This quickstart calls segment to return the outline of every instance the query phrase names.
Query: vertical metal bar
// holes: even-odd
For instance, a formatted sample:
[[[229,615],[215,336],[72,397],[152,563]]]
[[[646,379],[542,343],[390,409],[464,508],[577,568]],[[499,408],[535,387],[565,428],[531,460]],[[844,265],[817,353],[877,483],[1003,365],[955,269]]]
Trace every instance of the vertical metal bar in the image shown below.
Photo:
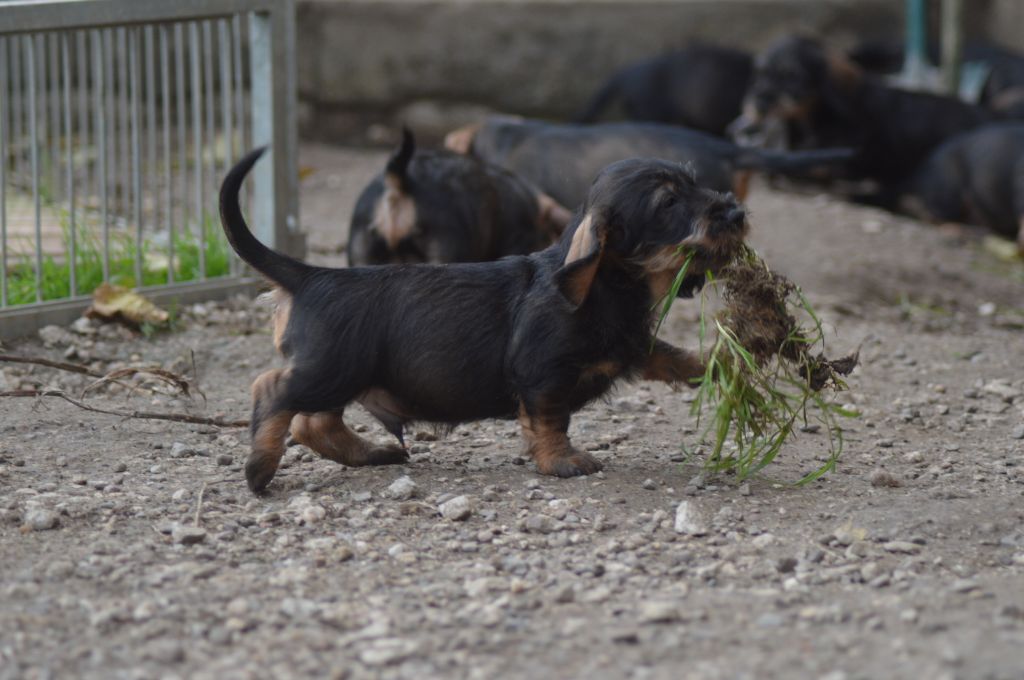
[[[62,119],[60,103],[60,39],[63,33],[51,33],[46,35],[49,49],[48,64],[49,75],[46,89],[51,130],[49,173],[50,185],[52,189],[51,199],[56,202],[59,198],[60,178],[59,168],[60,162],[60,142]]]
[[[144,246],[143,235],[142,198],[141,182],[142,170],[140,159],[141,145],[141,105],[139,71],[139,29],[134,27],[128,30],[127,42],[128,58],[131,141],[131,152],[132,162],[131,171],[133,219],[135,228],[135,280],[137,289],[143,286],[143,252]]]
[[[243,61],[242,57],[243,27],[240,15],[235,15],[232,19],[232,26],[234,37],[233,47],[234,51],[234,73],[236,104],[238,118],[239,152],[244,151],[247,147],[245,135],[245,119]]]
[[[107,160],[109,167],[105,180],[108,185],[107,196],[109,201],[109,184],[111,176],[116,179],[118,175],[117,126],[116,91],[114,73],[114,49],[115,45],[113,29],[107,29],[103,31],[102,46],[102,55],[104,60],[106,93],[107,104],[106,108],[97,107],[98,117],[109,120],[108,141],[109,147]],[[105,219],[104,225],[108,224]]]
[[[110,280],[108,210],[106,115],[102,114],[106,83],[104,76],[105,66],[109,65],[109,61],[105,59],[104,54],[109,51],[105,49],[107,31],[95,30],[92,34],[94,81],[96,134],[98,161],[98,177],[101,217],[102,241],[102,274],[105,282]],[[111,112],[111,108],[105,110]]]
[[[127,29],[119,26],[116,30],[117,42],[118,98],[119,148],[120,155],[117,175],[119,206],[122,218],[128,209],[128,195],[131,184],[131,172],[130,157],[131,149],[130,134],[129,89]]]
[[[8,89],[9,84],[8,71],[10,64],[8,57],[8,41],[6,37],[0,35],[0,307],[6,307],[8,303],[7,276],[7,227],[6,194],[8,163],[7,133],[9,104]]]
[[[963,0],[942,0],[941,7],[941,55],[943,79],[946,91],[950,96],[957,97],[959,93],[961,74],[961,64],[963,53],[963,29],[964,7]]]
[[[186,101],[188,90],[185,79],[184,60],[185,49],[183,35],[183,25],[177,22],[174,26],[175,85],[175,96],[177,103],[177,132],[180,179],[180,186],[181,222],[183,234],[187,234],[188,229],[189,209],[188,203],[187,146]]]
[[[79,149],[89,149],[89,113],[88,98],[89,86],[87,44],[87,32],[81,31],[76,34],[75,44],[76,50],[78,109],[78,129],[77,133]],[[87,196],[92,188],[90,180],[90,162],[84,162],[82,168],[84,177],[82,183],[83,193]]]
[[[221,177],[226,175],[235,156],[234,147],[233,115],[232,108],[232,73],[231,66],[232,52],[231,27],[227,19],[218,21],[221,74],[220,78],[222,101],[222,123],[224,138],[224,162]],[[229,275],[237,275],[237,258],[229,256],[228,263]]]
[[[169,42],[169,28],[162,24],[159,28],[160,46],[162,123],[164,173],[165,205],[164,211],[165,223],[168,233],[168,255],[167,284],[174,283],[175,255],[175,239],[174,218],[172,213],[173,199],[173,180],[171,162],[171,132]]]
[[[198,239],[199,279],[203,281],[206,277],[205,254],[205,246],[203,177],[202,128],[202,83],[200,57],[199,28],[198,23],[194,22],[190,24],[190,48],[192,83],[192,121],[194,152],[194,178],[196,219],[198,228]]]
[[[11,128],[12,168],[13,176],[17,179],[21,176],[24,165],[20,148],[23,134],[23,123],[22,119],[24,114],[23,84],[20,40],[15,36],[10,42],[9,46],[11,59],[11,88],[12,92],[11,101]]]
[[[33,43],[34,76],[32,85],[35,93],[35,114],[37,118],[35,122],[38,145],[44,150],[43,156],[39,160],[40,164],[45,164],[48,160],[45,153],[49,141],[47,96],[48,92],[46,80],[46,34],[33,34]],[[40,190],[44,191],[46,187],[42,168],[40,168]]]
[[[157,181],[158,177],[156,155],[156,85],[154,51],[154,29],[152,25],[148,25],[143,28],[142,40],[144,49],[145,69],[144,85],[146,94],[146,129],[147,141],[145,166],[148,177],[148,184],[149,195],[155,197],[157,193]],[[156,204],[154,201],[152,211],[152,224],[156,227]]]
[[[34,206],[35,240],[35,284],[36,302],[42,301],[42,247],[40,189],[39,183],[38,132],[36,89],[36,47],[34,35],[27,35],[23,37],[25,49],[26,71],[26,78],[28,85],[30,154],[30,164],[32,176],[32,186]]]
[[[66,152],[65,160],[66,178],[66,198],[68,206],[69,224],[69,243],[68,263],[70,278],[70,293],[72,297],[77,296],[77,257],[76,208],[74,185],[72,118],[70,51],[69,37],[67,33],[60,34],[63,80],[63,90],[64,132]]]
[[[215,99],[214,92],[214,80],[212,34],[212,22],[208,20],[202,22],[202,31],[203,39],[202,56],[204,71],[205,134],[206,142],[205,149],[208,153],[209,165],[206,164],[206,156],[200,161],[204,170],[204,176],[215,179],[217,175],[216,156],[216,147],[217,141],[214,110]],[[213,214],[212,206],[203,205],[203,219],[201,224],[202,244],[205,251],[206,227],[206,214]],[[204,266],[204,276],[206,271]]]
[[[252,13],[250,21],[250,39],[252,70],[253,145],[272,144],[271,164],[264,162],[254,169],[253,211],[256,235],[266,243],[284,252],[299,255],[305,249],[296,228],[298,221],[297,187],[296,130],[288,122],[294,119],[295,106],[294,61],[295,57],[294,8],[292,0],[282,0],[268,13]]]

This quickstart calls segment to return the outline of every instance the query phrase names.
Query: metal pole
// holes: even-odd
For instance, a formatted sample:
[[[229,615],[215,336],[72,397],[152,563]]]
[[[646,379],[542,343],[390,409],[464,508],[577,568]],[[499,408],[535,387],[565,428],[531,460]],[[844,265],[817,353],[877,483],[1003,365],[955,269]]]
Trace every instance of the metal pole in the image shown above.
[[[7,140],[8,102],[8,69],[10,64],[8,58],[8,40],[0,35],[0,307],[6,307],[8,303],[7,278],[7,229],[6,196],[8,156]]]
[[[963,25],[964,7],[963,0],[942,0],[942,29],[941,36],[943,84],[947,93],[954,97],[958,96],[960,84],[962,58],[963,54]]]
[[[192,78],[192,119],[194,150],[194,179],[196,220],[198,228],[198,240],[199,280],[206,280],[205,247],[203,167],[202,132],[202,82],[200,58],[200,36],[198,23],[194,22],[190,26],[190,47]]]
[[[106,84],[104,72],[109,63],[105,58],[105,47],[107,31],[97,30],[92,32],[94,79],[95,95],[97,154],[98,152],[98,177],[100,200],[102,239],[102,267],[103,279],[106,283],[110,278],[109,253],[109,229],[107,175],[107,161],[106,116],[102,114]],[[108,113],[112,109],[107,107]]]
[[[903,73],[904,81],[915,87],[922,87],[927,63],[926,24],[926,6],[927,0],[907,0],[906,7],[905,29],[906,33],[905,58]]]
[[[143,252],[144,248],[143,233],[141,177],[142,169],[140,160],[141,152],[141,99],[139,91],[139,28],[129,29],[127,46],[128,54],[131,145],[132,166],[131,171],[133,219],[135,224],[135,272],[136,290],[144,285],[143,274]]]
[[[40,189],[40,176],[38,147],[39,143],[36,98],[36,48],[34,35],[23,36],[27,71],[26,76],[28,84],[30,155],[30,163],[32,178],[32,187],[34,207],[35,239],[35,290],[37,303],[42,301],[42,243]]]
[[[77,240],[75,211],[76,207],[74,187],[73,146],[72,121],[70,52],[69,37],[67,33],[61,33],[61,49],[63,80],[64,112],[64,130],[66,153],[65,162],[66,168],[66,196],[68,205],[69,225],[69,250],[70,296],[77,296]]]
[[[171,132],[170,91],[169,40],[168,29],[167,25],[160,25],[160,55],[162,91],[161,96],[162,102],[164,179],[165,187],[165,207],[164,212],[165,222],[168,232],[168,259],[167,280],[169,284],[174,282],[175,237],[174,220],[172,212],[173,198],[173,178],[171,164]]]

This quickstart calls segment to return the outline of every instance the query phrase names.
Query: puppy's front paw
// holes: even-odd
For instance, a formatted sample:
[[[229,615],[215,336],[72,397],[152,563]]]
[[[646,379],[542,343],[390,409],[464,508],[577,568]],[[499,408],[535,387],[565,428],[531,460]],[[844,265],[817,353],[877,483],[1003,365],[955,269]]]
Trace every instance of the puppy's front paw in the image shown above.
[[[254,493],[261,493],[269,484],[276,474],[277,466],[276,462],[264,457],[250,456],[245,466],[245,474],[249,488]]]
[[[408,462],[409,456],[408,452],[404,449],[400,447],[391,445],[375,447],[369,450],[366,455],[366,464],[375,466],[380,465],[393,465],[404,464]]]
[[[553,457],[543,461],[538,461],[538,470],[543,474],[566,478],[593,474],[603,469],[603,464],[596,458],[584,452],[575,452],[573,455]]]

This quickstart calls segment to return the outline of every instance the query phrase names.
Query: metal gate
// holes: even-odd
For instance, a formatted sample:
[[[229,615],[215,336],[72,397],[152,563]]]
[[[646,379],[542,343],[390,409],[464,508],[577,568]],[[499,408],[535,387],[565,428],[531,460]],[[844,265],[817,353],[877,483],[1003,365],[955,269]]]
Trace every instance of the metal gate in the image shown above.
[[[25,335],[48,323],[65,324],[81,314],[97,284],[106,281],[137,289],[158,303],[209,299],[252,287],[253,281],[227,245],[218,220],[217,193],[221,179],[234,160],[254,146],[269,144],[272,152],[254,170],[247,196],[254,232],[267,244],[301,258],[305,246],[297,228],[297,187],[294,67],[294,12],[292,0],[29,0],[0,3],[0,338]]]

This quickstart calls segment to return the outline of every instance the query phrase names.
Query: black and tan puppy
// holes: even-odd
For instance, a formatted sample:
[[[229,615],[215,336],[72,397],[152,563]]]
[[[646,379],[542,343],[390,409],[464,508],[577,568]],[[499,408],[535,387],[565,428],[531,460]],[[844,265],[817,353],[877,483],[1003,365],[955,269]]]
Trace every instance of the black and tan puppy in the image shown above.
[[[606,392],[617,379],[639,377],[683,384],[704,371],[700,357],[651,339],[654,303],[666,294],[683,259],[680,246],[694,250],[694,277],[685,285],[697,287],[705,271],[719,267],[740,245],[747,229],[745,215],[733,197],[701,188],[679,164],[637,158],[612,165],[596,179],[582,210],[557,244],[530,256],[510,256],[496,262],[331,269],[311,266],[268,249],[253,236],[241,215],[238,194],[243,179],[263,151],[255,151],[233,168],[223,183],[220,198],[222,225],[236,253],[276,285],[275,345],[289,360],[288,368],[266,371],[253,383],[252,448],[245,472],[251,490],[264,490],[276,472],[288,434],[326,458],[351,466],[401,463],[407,456],[401,446],[377,446],[358,437],[344,424],[343,411],[353,400],[362,404],[401,441],[403,425],[411,420],[454,424],[486,418],[518,417],[527,448],[541,473],[562,476],[589,474],[602,468],[598,460],[572,446],[567,435],[571,414]]]
[[[730,128],[736,139],[755,139],[760,129],[769,122],[786,126],[789,146],[798,150],[842,146],[858,149],[857,156],[838,167],[837,177],[856,180],[867,179],[883,183],[905,181],[938,145],[954,135],[974,128],[992,119],[994,115],[980,107],[970,105],[954,98],[893,88],[862,70],[839,52],[826,48],[816,39],[801,37],[785,37],[756,58],[754,76],[744,102],[743,114]]]
[[[715,45],[692,45],[680,50],[630,65],[612,76],[595,95],[583,113],[578,116],[577,123],[594,123],[613,103],[620,102],[627,118],[631,120],[675,124],[721,136],[725,134],[727,126],[740,114],[742,102],[753,68],[753,56],[743,51]]]
[[[573,208],[582,202],[594,177],[607,165],[626,158],[651,157],[689,164],[702,186],[721,192],[732,192],[744,200],[752,170],[764,170],[782,173],[819,166],[850,158],[849,150],[823,150],[799,153],[776,152],[741,147],[727,140],[686,128],[654,123],[611,123],[591,125],[558,124],[505,116],[493,116],[480,123],[451,132],[446,139],[446,146],[455,151],[469,154],[511,170],[563,205]]]
[[[416,150],[412,133],[404,129],[402,143],[389,159],[384,172],[373,179],[358,198],[350,224],[348,251],[349,263],[354,266],[377,264],[469,262],[493,260],[510,254],[526,254],[545,247],[557,239],[571,218],[571,213],[512,173],[500,167],[450,152]]]
[[[1006,123],[986,126],[954,137],[938,148],[902,189],[901,206],[906,212],[933,222],[959,222],[985,226],[1002,235],[1016,240],[1020,253],[1024,256],[1024,123]]]

